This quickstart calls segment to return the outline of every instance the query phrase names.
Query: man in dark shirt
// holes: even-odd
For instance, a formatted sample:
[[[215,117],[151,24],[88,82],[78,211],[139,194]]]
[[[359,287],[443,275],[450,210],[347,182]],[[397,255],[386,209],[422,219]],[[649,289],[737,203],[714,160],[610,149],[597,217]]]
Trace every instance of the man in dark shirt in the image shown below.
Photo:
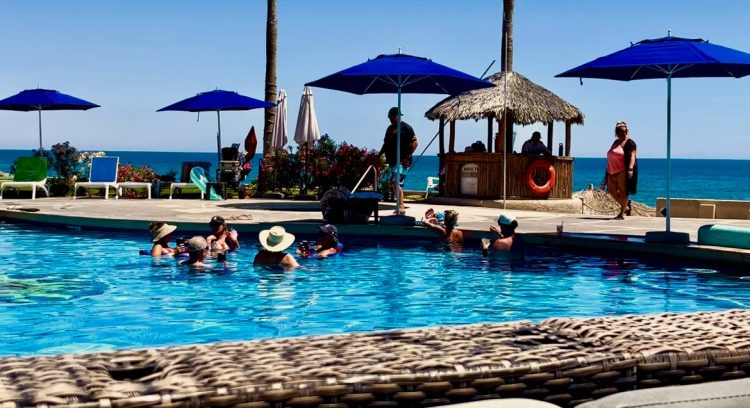
[[[531,139],[527,140],[522,146],[522,154],[539,154],[550,155],[550,151],[548,149],[541,141],[541,132],[535,131],[532,135]]]
[[[393,182],[394,194],[399,198],[400,208],[396,211],[400,214],[404,214],[404,210],[402,184],[405,177],[404,173],[410,166],[412,162],[412,156],[418,145],[417,138],[413,129],[410,125],[401,120],[400,147],[400,152],[401,164],[404,168],[401,173],[400,181],[396,176],[398,123],[401,117],[398,107],[392,107],[388,112],[388,117],[391,123],[387,128],[382,146],[379,154],[386,156],[386,162],[389,166]]]

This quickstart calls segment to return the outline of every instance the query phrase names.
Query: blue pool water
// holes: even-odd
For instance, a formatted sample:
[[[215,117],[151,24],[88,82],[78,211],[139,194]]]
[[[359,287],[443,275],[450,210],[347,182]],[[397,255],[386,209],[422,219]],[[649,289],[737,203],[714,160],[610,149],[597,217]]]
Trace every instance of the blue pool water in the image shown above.
[[[243,250],[230,255],[227,269],[218,266],[210,271],[192,271],[171,261],[136,255],[138,248],[149,248],[148,236],[127,233],[33,229],[27,225],[0,224],[0,355],[22,355],[85,351],[402,328],[424,326],[564,317],[743,308],[750,306],[750,279],[732,271],[691,267],[606,254],[586,253],[573,254],[545,248],[532,248],[524,261],[510,263],[502,260],[486,261],[474,247],[456,254],[430,242],[404,243],[396,240],[378,244],[371,241],[348,242],[348,253],[324,261],[304,260],[299,271],[283,272],[250,266],[255,247],[253,237],[242,236]]]

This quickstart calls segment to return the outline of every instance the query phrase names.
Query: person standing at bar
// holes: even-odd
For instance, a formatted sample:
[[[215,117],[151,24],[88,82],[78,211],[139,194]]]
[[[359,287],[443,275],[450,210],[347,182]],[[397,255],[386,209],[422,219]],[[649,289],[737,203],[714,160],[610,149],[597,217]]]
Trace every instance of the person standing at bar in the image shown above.
[[[418,145],[417,137],[412,127],[404,121],[401,121],[400,148],[400,152],[402,169],[400,179],[396,177],[397,156],[398,123],[402,115],[397,107],[392,107],[388,112],[388,116],[390,123],[385,134],[383,145],[380,150],[379,155],[385,155],[387,164],[389,165],[393,185],[394,197],[399,197],[400,207],[396,211],[397,214],[404,214],[405,212],[403,197],[403,183],[405,179],[405,171],[411,166],[412,160],[412,156]]]

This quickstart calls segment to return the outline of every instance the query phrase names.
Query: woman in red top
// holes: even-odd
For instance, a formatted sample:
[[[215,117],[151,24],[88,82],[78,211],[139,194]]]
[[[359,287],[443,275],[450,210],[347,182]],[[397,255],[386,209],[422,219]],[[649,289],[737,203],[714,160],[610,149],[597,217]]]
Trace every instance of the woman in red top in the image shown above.
[[[612,196],[620,205],[620,212],[614,219],[624,219],[624,215],[629,212],[629,202],[628,198],[629,194],[635,194],[637,190],[637,162],[636,155],[637,149],[636,144],[629,136],[627,124],[623,121],[616,123],[615,130],[616,139],[607,153],[607,169],[605,174],[607,189]]]

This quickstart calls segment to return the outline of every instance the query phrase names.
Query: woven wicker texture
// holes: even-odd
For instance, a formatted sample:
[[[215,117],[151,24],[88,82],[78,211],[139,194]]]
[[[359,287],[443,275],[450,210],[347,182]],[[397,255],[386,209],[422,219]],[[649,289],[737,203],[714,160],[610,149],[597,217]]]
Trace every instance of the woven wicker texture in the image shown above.
[[[750,311],[587,319],[551,319],[539,324],[527,322],[465,326],[176,347],[91,354],[0,359],[0,408],[27,406],[130,407],[172,406],[303,407],[333,408],[351,406],[391,407],[404,406],[430,406],[488,398],[519,397],[543,399],[566,407],[641,385],[650,386],[676,382],[689,382],[743,376],[748,371]]]
[[[620,211],[620,205],[615,201],[613,197],[606,192],[591,189],[587,189],[576,192],[572,197],[582,200],[584,214],[603,215],[617,215]],[[631,215],[635,216],[652,217],[656,215],[656,209],[645,204],[633,201],[631,204]]]
[[[638,315],[609,318],[575,319],[550,319],[541,323],[541,327],[558,332],[562,336],[578,339],[581,344],[586,344],[637,359],[638,385],[644,387],[693,383],[746,377],[750,372],[750,310],[731,310],[724,312],[704,312],[680,314]]]

